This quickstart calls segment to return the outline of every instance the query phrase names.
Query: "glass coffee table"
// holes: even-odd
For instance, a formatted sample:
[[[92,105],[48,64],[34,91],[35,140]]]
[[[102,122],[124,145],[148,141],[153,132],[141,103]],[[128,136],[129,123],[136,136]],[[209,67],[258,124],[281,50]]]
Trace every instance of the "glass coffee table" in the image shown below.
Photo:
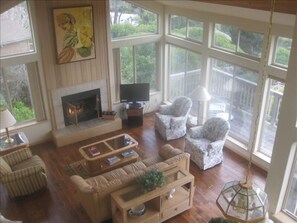
[[[94,175],[103,173],[111,170],[128,164],[134,162],[138,160],[139,156],[137,152],[138,148],[138,142],[129,135],[127,134],[122,134],[97,142],[84,146],[78,149],[80,153],[86,161],[86,167],[90,175]]]

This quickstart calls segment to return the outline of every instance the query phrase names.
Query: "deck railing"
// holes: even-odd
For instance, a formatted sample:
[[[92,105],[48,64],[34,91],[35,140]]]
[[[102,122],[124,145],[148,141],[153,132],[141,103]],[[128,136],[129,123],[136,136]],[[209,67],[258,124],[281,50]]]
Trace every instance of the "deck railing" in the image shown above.
[[[245,112],[252,114],[254,101],[256,95],[257,87],[257,83],[247,80],[224,71],[213,68],[212,73],[211,85],[210,86],[209,91],[213,99],[221,102],[226,103],[227,107],[230,106],[230,102],[232,103],[232,107],[235,108],[240,109]],[[170,93],[169,91],[170,99],[180,95],[190,96],[191,92],[198,86],[201,69],[191,71],[186,74],[183,72],[175,74],[170,74]],[[277,125],[278,121],[278,113],[280,106],[282,97],[282,93],[276,91],[270,90],[270,97],[268,100],[268,105],[266,113],[266,121],[272,125]]]

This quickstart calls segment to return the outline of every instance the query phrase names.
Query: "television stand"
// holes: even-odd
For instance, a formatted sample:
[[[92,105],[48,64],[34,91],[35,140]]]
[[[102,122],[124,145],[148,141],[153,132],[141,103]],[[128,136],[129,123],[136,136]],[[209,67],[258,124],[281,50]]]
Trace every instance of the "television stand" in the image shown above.
[[[143,107],[143,103],[142,102],[138,102],[137,101],[129,103],[129,108],[132,108],[130,109],[135,108],[139,108]]]
[[[140,104],[140,107],[137,103],[136,107],[134,103],[132,104],[128,104],[126,108],[128,123],[128,125],[142,125],[143,123],[143,107],[142,103],[138,103]]]

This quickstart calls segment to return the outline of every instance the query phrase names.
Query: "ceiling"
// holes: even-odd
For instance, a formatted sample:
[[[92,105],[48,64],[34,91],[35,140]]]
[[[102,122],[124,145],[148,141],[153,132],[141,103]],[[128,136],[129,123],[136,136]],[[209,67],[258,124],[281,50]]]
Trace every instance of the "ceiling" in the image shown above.
[[[210,3],[225,5],[241,7],[262,10],[270,11],[271,7],[271,1],[269,0],[190,0],[192,1],[196,1]],[[275,0],[275,12],[277,12],[289,14],[293,14],[295,15],[297,11],[297,0]]]

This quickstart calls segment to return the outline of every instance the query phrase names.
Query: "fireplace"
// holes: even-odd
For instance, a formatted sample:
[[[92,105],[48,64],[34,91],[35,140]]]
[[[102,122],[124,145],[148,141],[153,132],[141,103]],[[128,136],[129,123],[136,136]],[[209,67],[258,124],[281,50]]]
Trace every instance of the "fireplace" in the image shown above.
[[[73,125],[77,125],[78,123],[96,118],[98,118],[102,116],[101,102],[100,89],[93,89],[95,90],[91,90],[78,93],[64,96],[61,98],[62,100],[63,113],[65,126]]]

